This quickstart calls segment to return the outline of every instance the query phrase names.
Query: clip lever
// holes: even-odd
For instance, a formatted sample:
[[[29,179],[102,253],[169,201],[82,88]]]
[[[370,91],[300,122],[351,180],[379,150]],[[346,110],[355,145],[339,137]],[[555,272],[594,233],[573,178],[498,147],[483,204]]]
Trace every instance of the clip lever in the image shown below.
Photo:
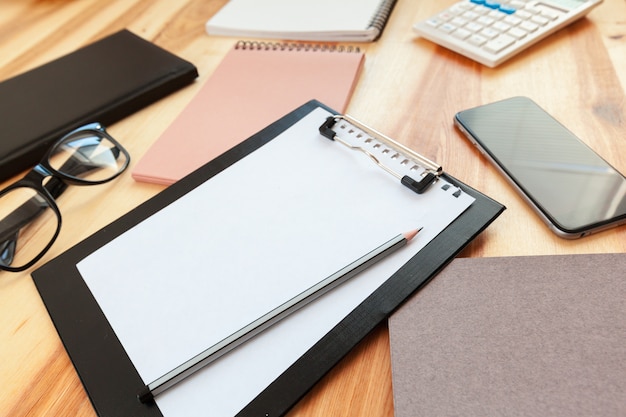
[[[400,180],[402,184],[418,194],[422,194],[438,177],[442,173],[442,168],[431,161],[414,152],[400,144],[346,116],[337,115],[327,117],[324,123],[318,128],[321,135],[331,140],[339,142],[351,149],[361,151],[367,155],[378,165],[386,171]],[[376,140],[395,151],[407,156],[403,163],[409,161],[409,159],[420,161],[415,166],[420,166],[423,171],[421,174],[421,179],[417,180],[412,176],[394,171],[386,165],[375,155],[364,147],[359,145],[354,145],[340,138],[333,129],[339,119],[344,119],[354,127],[359,129]],[[364,135],[356,134],[359,139]],[[371,141],[373,139],[369,138],[364,143]],[[354,132],[350,129],[349,133]]]
[[[326,120],[319,128],[319,132],[325,137],[329,139],[334,141],[335,140],[335,136],[336,134],[332,128],[336,124],[336,120],[335,116],[329,116]]]

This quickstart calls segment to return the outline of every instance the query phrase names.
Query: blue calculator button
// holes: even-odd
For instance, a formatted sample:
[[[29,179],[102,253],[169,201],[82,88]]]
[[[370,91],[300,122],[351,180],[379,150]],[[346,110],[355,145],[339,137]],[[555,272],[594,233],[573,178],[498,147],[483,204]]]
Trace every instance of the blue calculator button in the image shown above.
[[[500,3],[493,1],[487,0],[484,2],[484,6],[485,6],[492,9],[498,9],[501,5]]]
[[[476,4],[480,5],[484,5],[485,4],[485,0],[470,0],[470,2]]]
[[[507,14],[514,14],[516,11],[517,10],[513,7],[505,5],[500,5],[499,8],[500,11]]]

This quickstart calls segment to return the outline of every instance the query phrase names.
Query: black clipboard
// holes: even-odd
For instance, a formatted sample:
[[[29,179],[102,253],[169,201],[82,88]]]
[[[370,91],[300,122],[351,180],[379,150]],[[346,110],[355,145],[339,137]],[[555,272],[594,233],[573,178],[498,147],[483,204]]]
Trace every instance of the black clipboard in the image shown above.
[[[32,273],[35,284],[96,411],[101,416],[162,416],[155,403],[146,405],[138,401],[137,395],[145,386],[75,265],[96,250],[200,185],[229,166],[267,143],[318,107],[334,112],[314,99],[295,110],[160,193]],[[477,199],[468,209],[346,317],[240,412],[240,416],[257,415],[275,416],[284,414],[360,341],[406,299],[429,281],[505,209],[502,205],[444,173],[445,179]]]

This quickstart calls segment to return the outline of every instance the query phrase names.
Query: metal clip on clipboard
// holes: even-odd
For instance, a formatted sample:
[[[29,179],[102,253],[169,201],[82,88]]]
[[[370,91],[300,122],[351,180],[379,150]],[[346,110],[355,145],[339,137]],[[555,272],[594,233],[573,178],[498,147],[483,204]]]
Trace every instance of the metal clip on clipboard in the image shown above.
[[[325,122],[319,128],[320,133],[327,138],[341,143],[351,149],[363,152],[379,166],[392,175],[400,180],[402,184],[418,194],[423,193],[430,185],[436,181],[443,171],[442,167],[390,138],[366,126],[347,115],[335,115],[327,118]],[[340,129],[333,130],[334,126]]]

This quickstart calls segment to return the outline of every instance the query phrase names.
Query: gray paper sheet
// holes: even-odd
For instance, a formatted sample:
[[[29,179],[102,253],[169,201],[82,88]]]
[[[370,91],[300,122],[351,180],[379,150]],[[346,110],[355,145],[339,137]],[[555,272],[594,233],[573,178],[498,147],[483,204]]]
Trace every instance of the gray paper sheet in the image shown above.
[[[456,259],[422,290],[405,303],[389,320],[393,377],[395,416],[626,416],[626,254],[589,254],[548,256]]]

